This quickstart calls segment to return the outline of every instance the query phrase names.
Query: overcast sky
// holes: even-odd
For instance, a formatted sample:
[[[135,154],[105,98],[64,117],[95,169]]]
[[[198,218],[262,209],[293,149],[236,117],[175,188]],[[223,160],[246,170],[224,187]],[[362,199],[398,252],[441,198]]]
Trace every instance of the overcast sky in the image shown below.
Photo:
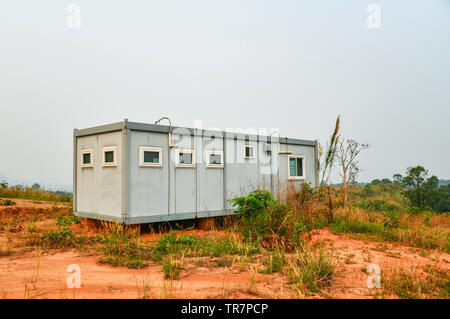
[[[195,120],[201,120],[205,128],[279,128],[283,137],[326,140],[332,131],[336,115],[342,115],[342,135],[372,145],[360,158],[361,182],[391,176],[411,165],[422,165],[441,178],[450,178],[450,0],[415,1],[287,0],[168,0],[150,1],[72,0],[1,0],[0,5],[0,173],[14,179],[67,184],[72,184],[72,128],[83,128],[124,120],[152,123],[161,116],[168,115],[176,126],[193,126]],[[381,9],[381,29],[372,29],[367,27],[367,5],[376,3]],[[72,2],[80,7],[81,28],[68,28],[75,26],[71,7]]]

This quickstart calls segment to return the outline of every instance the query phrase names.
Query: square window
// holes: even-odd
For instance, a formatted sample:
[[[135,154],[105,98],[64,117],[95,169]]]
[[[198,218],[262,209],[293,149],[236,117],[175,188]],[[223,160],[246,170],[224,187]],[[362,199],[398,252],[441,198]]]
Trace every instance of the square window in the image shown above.
[[[176,167],[195,167],[194,152],[194,150],[190,149],[176,149],[175,158],[175,163]]]
[[[253,159],[255,158],[254,153],[254,146],[246,145],[244,150],[245,152],[245,159]]]
[[[302,156],[289,156],[288,161],[289,165],[288,166],[289,175],[289,179],[304,179],[304,157]]]
[[[86,150],[81,150],[81,167],[84,168],[92,168],[93,166],[93,150],[91,149],[84,149]]]
[[[113,167],[117,166],[117,146],[111,146],[109,147],[104,147],[103,150],[103,167]]]
[[[221,164],[221,155],[217,154],[210,154],[210,164]]]
[[[186,153],[180,152],[179,155],[179,163],[182,164],[192,164],[192,153]]]
[[[89,153],[84,153],[83,156],[83,163],[84,165],[92,163],[91,162],[91,154]]]
[[[144,151],[144,163],[159,163],[159,152],[155,151]]]
[[[160,147],[152,147],[140,146],[139,149],[139,166],[142,167],[162,167],[162,148]]]
[[[208,168],[222,168],[224,167],[223,158],[223,151],[217,151],[213,150],[215,151],[207,151],[206,154],[206,161],[207,159],[206,166]]]
[[[107,163],[113,163],[114,161],[114,151],[107,151],[103,154],[105,155],[104,162]]]

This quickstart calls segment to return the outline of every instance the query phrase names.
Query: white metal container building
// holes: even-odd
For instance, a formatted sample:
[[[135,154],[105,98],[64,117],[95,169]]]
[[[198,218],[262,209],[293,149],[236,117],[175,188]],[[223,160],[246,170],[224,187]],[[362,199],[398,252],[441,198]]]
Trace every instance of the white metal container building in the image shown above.
[[[317,141],[304,140],[247,134],[131,122],[125,120],[117,123],[74,131],[74,164],[73,168],[74,190],[73,205],[74,215],[101,220],[116,221],[126,224],[136,224],[207,217],[228,215],[234,213],[234,209],[227,200],[237,196],[243,196],[263,185],[274,192],[283,183],[290,181],[297,184],[306,182],[314,186],[318,184],[317,157]]]

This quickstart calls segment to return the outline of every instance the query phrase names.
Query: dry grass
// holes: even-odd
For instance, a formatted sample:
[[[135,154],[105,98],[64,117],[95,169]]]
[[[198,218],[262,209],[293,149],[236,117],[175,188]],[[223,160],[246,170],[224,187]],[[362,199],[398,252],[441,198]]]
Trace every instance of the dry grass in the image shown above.
[[[311,251],[305,248],[297,251],[294,256],[288,259],[287,266],[284,272],[284,274],[288,277],[293,289],[301,296],[303,297],[309,294],[316,293],[331,285],[335,272],[336,265],[331,256],[321,250],[317,251]]]
[[[57,202],[72,203],[72,196],[65,194],[59,194],[41,189],[35,189],[27,187],[0,187],[0,197],[7,198],[18,198],[44,201]]]
[[[368,212],[360,208],[353,208],[340,208],[336,210],[336,214],[337,222],[330,228],[337,232],[362,235],[371,240],[392,242],[396,242],[413,247],[432,249],[437,249],[443,251],[450,251],[450,232],[449,217],[445,215],[433,215],[429,217],[430,220],[429,225],[424,224],[423,220],[428,215],[424,214],[409,215],[398,213],[399,227],[394,229],[386,229],[383,225],[386,218],[382,213],[372,212]]]
[[[448,299],[450,296],[450,272],[429,265],[424,271],[417,267],[408,267],[408,268],[396,266],[381,273],[381,292],[375,292],[375,297],[390,298],[417,299],[440,298]]]

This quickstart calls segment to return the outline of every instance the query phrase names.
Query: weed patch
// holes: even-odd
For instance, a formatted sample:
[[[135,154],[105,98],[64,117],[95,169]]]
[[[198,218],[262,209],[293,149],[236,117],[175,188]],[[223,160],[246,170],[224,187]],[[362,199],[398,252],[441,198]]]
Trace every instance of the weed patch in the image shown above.
[[[302,249],[296,253],[295,258],[288,263],[288,266],[285,272],[289,279],[289,282],[295,286],[295,288],[299,290],[303,293],[315,293],[328,286],[331,285],[335,269],[335,265],[331,262],[330,258],[321,251],[314,253],[306,249]]]
[[[163,270],[164,275],[164,279],[169,280],[175,280],[179,279],[180,273],[180,272],[182,268],[181,264],[172,256],[169,256],[163,263],[162,272]]]
[[[242,241],[235,237],[229,236],[225,237],[215,236],[205,236],[200,238],[190,235],[178,235],[175,233],[160,238],[152,251],[158,256],[162,256],[166,254],[182,254],[188,257],[204,257],[202,256],[218,257],[226,255],[252,255],[259,252],[260,250],[259,246],[254,243]]]
[[[124,225],[117,223],[102,223],[105,233],[101,241],[102,248],[104,256],[99,259],[99,263],[108,264],[115,266],[125,266],[129,268],[137,269],[146,267],[148,264],[147,260],[151,259],[151,250],[148,248],[141,245],[139,236],[136,231],[128,230]]]

